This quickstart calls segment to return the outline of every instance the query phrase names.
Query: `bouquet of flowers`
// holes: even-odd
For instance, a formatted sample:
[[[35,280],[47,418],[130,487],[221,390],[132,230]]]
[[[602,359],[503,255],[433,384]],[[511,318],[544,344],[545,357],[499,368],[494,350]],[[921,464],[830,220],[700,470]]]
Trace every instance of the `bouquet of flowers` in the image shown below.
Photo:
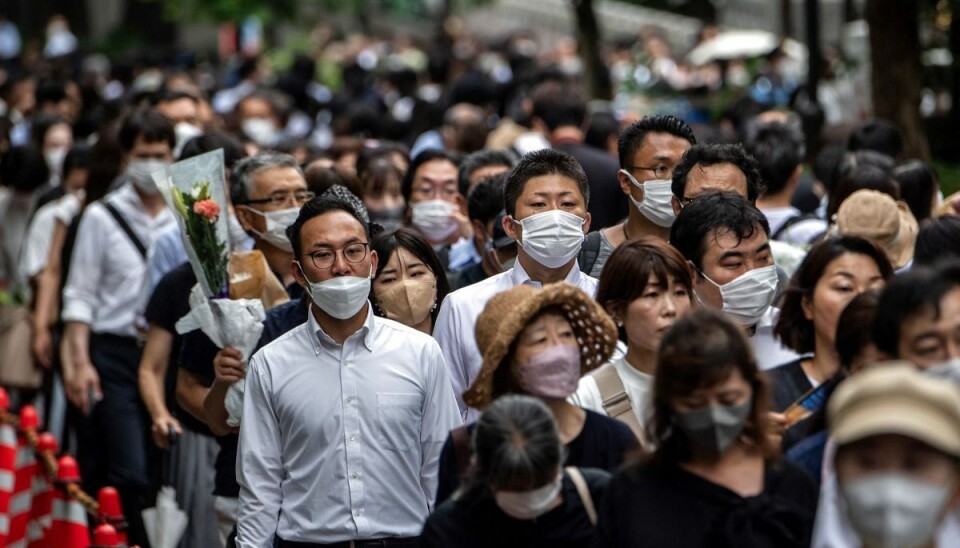
[[[220,348],[231,346],[241,351],[246,360],[259,339],[265,316],[262,303],[257,299],[229,299],[228,284],[229,253],[227,219],[223,213],[227,208],[223,150],[216,150],[174,164],[162,172],[151,174],[168,205],[174,211],[189,261],[198,281],[189,296],[191,311],[177,322],[176,329],[181,334],[200,329]]]

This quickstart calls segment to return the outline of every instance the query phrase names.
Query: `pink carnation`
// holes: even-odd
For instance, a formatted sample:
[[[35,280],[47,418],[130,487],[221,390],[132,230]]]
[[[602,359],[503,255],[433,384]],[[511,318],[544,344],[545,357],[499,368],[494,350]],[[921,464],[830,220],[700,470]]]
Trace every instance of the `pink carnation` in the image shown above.
[[[196,202],[193,206],[193,211],[197,214],[202,216],[213,222],[218,218],[221,210],[219,205],[211,199]]]

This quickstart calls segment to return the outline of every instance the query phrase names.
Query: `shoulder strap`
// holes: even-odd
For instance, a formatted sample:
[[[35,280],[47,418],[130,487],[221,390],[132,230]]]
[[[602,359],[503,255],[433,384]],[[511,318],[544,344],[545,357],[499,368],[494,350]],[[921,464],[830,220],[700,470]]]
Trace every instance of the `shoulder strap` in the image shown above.
[[[785,221],[778,230],[771,234],[770,239],[778,240],[782,236],[793,226],[801,222],[819,218],[815,213],[805,213],[792,216]]]
[[[108,212],[114,219],[118,225],[130,240],[144,259],[147,259],[147,249],[126,221],[115,207],[107,201],[103,201],[102,204]]]
[[[643,429],[638,420],[619,374],[615,367],[605,367],[596,371],[593,376],[601,396],[603,408],[607,415],[617,419],[629,426],[640,441],[644,439]]]
[[[583,505],[591,524],[596,525],[598,520],[596,509],[586,481],[579,469],[575,467],[572,466],[564,468],[573,483],[582,501]]]
[[[452,430],[451,433],[458,475],[462,482],[466,477],[469,467],[471,454],[470,447],[470,443],[468,430],[466,426],[462,426]]]
[[[578,262],[581,272],[589,275],[595,264],[599,256],[600,250],[602,243],[599,230],[586,234],[578,259]]]

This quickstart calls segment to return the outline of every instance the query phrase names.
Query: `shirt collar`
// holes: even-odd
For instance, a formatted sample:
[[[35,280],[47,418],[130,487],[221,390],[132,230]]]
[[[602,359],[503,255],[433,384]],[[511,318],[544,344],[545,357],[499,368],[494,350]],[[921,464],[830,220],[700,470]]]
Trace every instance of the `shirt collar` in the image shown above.
[[[531,285],[538,288],[542,287],[542,283],[532,280],[529,275],[523,268],[519,260],[516,260],[512,269],[508,272],[513,286],[524,284]],[[578,288],[581,280],[581,273],[578,262],[575,261],[563,281]]]
[[[333,340],[322,328],[317,321],[311,307],[308,313],[308,326],[311,337],[311,342],[314,346],[318,355],[320,348],[316,345],[327,347],[340,345]],[[372,312],[372,304],[367,301],[367,315],[363,324],[358,331],[349,336],[346,341],[348,341],[358,336],[358,332],[362,336],[363,344],[369,352],[373,352],[374,348],[373,344],[375,325],[375,316]]]

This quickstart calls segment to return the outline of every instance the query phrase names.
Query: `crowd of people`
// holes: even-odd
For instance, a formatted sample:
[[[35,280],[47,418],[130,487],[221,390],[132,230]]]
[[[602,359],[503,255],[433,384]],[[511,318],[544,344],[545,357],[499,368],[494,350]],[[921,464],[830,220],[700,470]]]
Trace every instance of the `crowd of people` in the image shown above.
[[[77,456],[88,492],[109,484],[119,489],[131,544],[149,545],[140,511],[152,505],[160,485],[173,485],[190,521],[180,546],[296,547],[683,546],[813,547],[956,546],[960,536],[960,197],[944,196],[931,164],[905,157],[899,130],[884,120],[865,120],[841,143],[822,142],[794,111],[753,101],[725,131],[707,131],[671,115],[637,116],[596,137],[586,94],[572,75],[519,58],[510,85],[492,81],[467,54],[431,57],[420,67],[376,73],[361,47],[343,68],[343,89],[321,101],[309,59],[269,84],[255,58],[237,64],[236,82],[213,87],[192,72],[147,67],[134,79],[76,69],[72,50],[11,72],[0,90],[5,105],[0,162],[0,384],[16,389],[14,405],[35,402],[63,448]],[[231,263],[230,297],[258,298],[266,311],[262,334],[251,352],[216,345],[201,331],[177,332],[196,280],[178,224],[151,175],[174,162],[223,150]]]

